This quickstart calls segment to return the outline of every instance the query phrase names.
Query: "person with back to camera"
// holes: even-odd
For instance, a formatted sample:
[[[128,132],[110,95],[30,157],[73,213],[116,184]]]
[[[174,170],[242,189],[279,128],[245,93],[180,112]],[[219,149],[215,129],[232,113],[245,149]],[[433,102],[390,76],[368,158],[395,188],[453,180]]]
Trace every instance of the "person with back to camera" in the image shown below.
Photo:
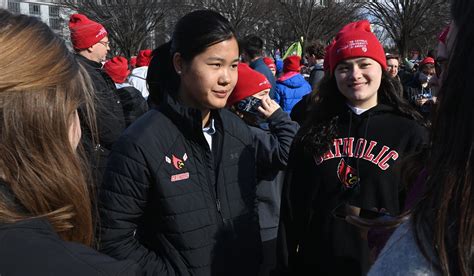
[[[112,151],[100,192],[101,238],[101,251],[119,259],[132,259],[139,263],[147,275],[257,275],[262,257],[260,230],[256,205],[256,155],[259,151],[249,127],[237,116],[224,107],[237,81],[239,56],[238,44],[235,33],[228,20],[218,13],[208,10],[199,10],[187,14],[178,21],[170,41],[154,50],[147,77],[150,93],[149,98],[155,106],[131,125],[120,138]]]
[[[90,248],[94,243],[94,223],[92,215],[95,209],[91,204],[93,190],[88,183],[88,167],[85,162],[83,149],[80,145],[81,129],[77,109],[81,106],[88,111],[89,116],[84,123],[94,128],[93,90],[87,73],[68,50],[63,40],[37,18],[24,15],[14,15],[5,10],[0,9],[0,109],[1,117],[0,130],[0,275],[12,276],[19,275],[136,275],[138,271],[133,261],[117,261]]]
[[[413,210],[403,218],[409,218],[394,232],[371,269],[368,275],[454,275],[469,276],[474,274],[474,189],[474,111],[472,107],[474,101],[473,86],[470,78],[474,72],[472,65],[474,54],[473,48],[465,46],[471,44],[474,38],[474,29],[471,23],[474,15],[474,2],[466,0],[451,0],[452,22],[447,35],[440,39],[444,45],[438,49],[438,60],[445,60],[446,65],[440,75],[441,87],[438,96],[438,104],[431,130],[431,145],[422,161],[427,175],[422,183],[423,189]]]
[[[149,64],[151,60],[152,49],[143,49],[145,50],[140,50],[136,59],[136,68],[133,69],[129,78],[129,83],[134,87],[140,91],[143,97],[143,98],[147,99],[149,94],[148,88],[146,82],[146,78]]]
[[[296,55],[288,57],[284,59],[283,74],[277,79],[275,92],[275,99],[282,107],[285,112],[290,113],[295,105],[306,95],[310,93],[312,89],[309,83],[305,80],[303,76],[300,72],[300,67],[301,57]]]
[[[309,271],[313,275],[364,275],[369,268],[368,247],[358,228],[339,218],[346,215],[342,211],[348,210],[355,212],[360,208],[369,209],[385,209],[392,214],[399,214],[403,191],[399,191],[400,183],[400,173],[397,168],[404,157],[419,150],[426,142],[426,129],[421,125],[422,117],[400,97],[393,80],[385,70],[387,64],[382,46],[370,29],[370,21],[364,20],[348,24],[340,30],[327,52],[328,73],[320,84],[318,97],[311,114],[296,136],[290,154],[283,191],[278,240],[278,272],[282,275],[303,275]]]
[[[249,126],[254,136],[262,146],[258,148],[263,158],[259,158],[257,162],[257,192],[258,208],[263,250],[263,261],[260,271],[259,276],[269,275],[276,265],[276,241],[282,188],[284,175],[283,171],[286,168],[290,147],[299,125],[290,119],[287,113],[283,111],[277,103],[269,98],[270,84],[264,75],[252,69],[245,63],[240,63],[238,69],[238,81],[227,103],[231,110],[240,116]]]
[[[148,105],[146,101],[139,90],[134,87],[127,81],[131,71],[128,68],[128,60],[124,57],[120,56],[116,56],[106,62],[103,67],[105,72],[109,75],[114,82],[116,87],[116,93],[119,97],[122,105],[126,127],[132,124],[135,120],[148,111]]]

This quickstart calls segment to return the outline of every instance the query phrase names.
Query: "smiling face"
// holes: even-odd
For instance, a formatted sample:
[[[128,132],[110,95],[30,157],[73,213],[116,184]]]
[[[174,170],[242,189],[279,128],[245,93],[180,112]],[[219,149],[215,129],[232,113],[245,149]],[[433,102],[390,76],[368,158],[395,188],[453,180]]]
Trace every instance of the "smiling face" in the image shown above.
[[[364,58],[357,58],[345,60],[339,63],[336,67],[334,73],[337,85],[339,90],[351,105],[360,108],[367,109],[377,105],[377,93],[380,86],[382,74],[382,68],[379,63],[372,59],[363,57]]]
[[[212,109],[222,108],[226,105],[227,99],[235,86],[238,74],[237,67],[239,59],[239,51],[237,42],[235,38],[220,42],[209,47],[203,52],[197,55],[188,63],[180,57],[179,53],[175,54],[174,60],[175,68],[181,78],[179,95],[182,101],[187,105],[201,110],[206,112]]]
[[[387,60],[387,70],[392,77],[396,77],[398,73],[399,66],[399,62],[398,59],[392,58],[391,58]]]

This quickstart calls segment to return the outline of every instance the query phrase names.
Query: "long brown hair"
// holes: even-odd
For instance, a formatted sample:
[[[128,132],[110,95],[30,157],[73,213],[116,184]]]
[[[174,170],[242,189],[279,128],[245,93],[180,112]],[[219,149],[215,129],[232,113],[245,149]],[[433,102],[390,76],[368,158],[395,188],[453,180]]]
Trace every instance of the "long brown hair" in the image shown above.
[[[450,54],[447,71],[444,75],[443,84],[438,97],[439,101],[437,113],[433,122],[432,137],[432,147],[428,161],[429,176],[426,182],[427,193],[413,211],[413,221],[418,244],[425,254],[429,256],[426,252],[434,252],[442,275],[473,275],[474,271],[474,123],[474,85],[470,77],[474,74],[474,50],[470,46],[474,40],[474,27],[471,23],[474,12],[474,2],[467,0],[452,0],[452,13],[454,22],[458,29]]]
[[[87,172],[81,148],[76,151],[70,143],[68,133],[75,112],[80,105],[88,110],[87,123],[94,129],[91,87],[87,73],[76,61],[65,45],[64,41],[51,31],[48,26],[35,18],[23,15],[14,15],[4,10],[0,10],[0,155],[0,174],[3,184],[7,186],[13,197],[5,193],[0,193],[0,223],[10,223],[34,217],[43,217],[47,219],[62,238],[66,240],[79,242],[89,245],[93,242],[93,230],[90,189],[87,184]]]

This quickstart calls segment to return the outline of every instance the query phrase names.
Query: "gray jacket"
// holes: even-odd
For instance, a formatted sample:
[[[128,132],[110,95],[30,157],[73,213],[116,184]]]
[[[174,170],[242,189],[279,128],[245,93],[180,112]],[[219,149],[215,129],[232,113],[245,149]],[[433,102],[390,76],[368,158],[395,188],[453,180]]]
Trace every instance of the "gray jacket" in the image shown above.
[[[386,244],[374,265],[372,267],[367,276],[376,276],[380,275],[421,276],[441,275],[431,263],[431,262],[427,260],[421,252],[417,244],[411,223],[411,221],[407,221],[398,227]]]

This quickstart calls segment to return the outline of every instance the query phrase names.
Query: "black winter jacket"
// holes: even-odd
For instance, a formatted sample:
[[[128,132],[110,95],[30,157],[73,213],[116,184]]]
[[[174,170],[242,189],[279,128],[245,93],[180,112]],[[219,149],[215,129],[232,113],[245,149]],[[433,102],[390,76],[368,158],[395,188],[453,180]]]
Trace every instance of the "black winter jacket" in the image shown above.
[[[12,224],[0,224],[0,275],[10,276],[37,275],[75,275],[79,276],[86,275],[139,275],[138,266],[132,261],[117,261],[90,248],[78,243],[64,241],[55,233],[53,228],[49,222],[44,219],[32,219]]]
[[[116,92],[119,97],[123,107],[124,116],[125,120],[126,127],[127,127],[143,114],[148,111],[148,105],[145,99],[139,90],[132,86],[123,86],[125,87],[118,88]]]
[[[68,242],[61,239],[54,230],[51,224],[46,219],[36,218],[13,223],[0,223],[0,275],[4,276],[43,275],[75,275],[79,276],[86,275],[139,275],[138,267],[134,261],[117,261],[90,248],[81,244],[73,242]],[[0,198],[6,200],[5,204],[15,204],[14,207],[19,210],[25,211],[14,198],[13,194],[3,182],[0,182]]]
[[[119,137],[125,128],[125,120],[121,102],[119,97],[116,93],[115,85],[111,78],[102,70],[102,64],[97,62],[92,61],[80,55],[76,55],[76,59],[84,66],[90,77],[95,90],[95,107],[98,132],[98,145],[92,145],[92,138],[90,134],[90,130],[83,125],[83,134],[82,141],[91,160],[96,179],[101,180],[103,171],[105,169],[107,158],[114,143]],[[81,114],[85,111],[81,110]]]
[[[158,108],[151,109],[128,128],[117,142],[110,156],[100,193],[101,237],[101,251],[119,259],[131,259],[137,261],[145,271],[145,275],[256,275],[261,257],[261,243],[256,205],[256,173],[255,150],[252,144],[252,136],[246,124],[234,114],[227,110],[212,111],[211,115],[214,120],[217,131],[213,136],[212,152],[203,134],[200,111],[182,106],[168,97]]]
[[[400,203],[403,199],[400,165],[404,157],[421,149],[427,142],[427,131],[419,124],[397,114],[393,108],[381,104],[357,116],[348,108],[338,117],[337,134],[329,151],[321,156],[315,156],[306,150],[300,142],[295,142],[292,147],[283,191],[281,215],[278,238],[279,248],[278,256],[281,274],[300,275],[306,271],[310,271],[312,275],[365,275],[369,265],[367,241],[362,239],[359,228],[333,216],[332,209],[347,201],[352,205],[367,209],[384,208],[393,215],[398,215],[402,209]]]

